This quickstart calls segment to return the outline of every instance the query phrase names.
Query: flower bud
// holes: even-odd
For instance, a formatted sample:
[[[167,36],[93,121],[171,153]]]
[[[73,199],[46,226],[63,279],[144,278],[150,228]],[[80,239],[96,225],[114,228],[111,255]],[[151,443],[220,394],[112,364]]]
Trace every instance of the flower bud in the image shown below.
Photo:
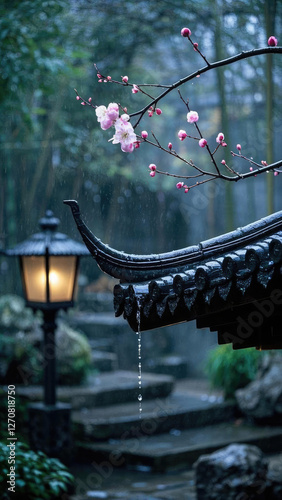
[[[124,83],[128,83],[128,76],[124,76],[123,75],[122,80]]]
[[[168,144],[168,149],[171,150],[172,148],[172,144],[170,141]]]
[[[224,134],[221,132],[220,132],[217,137],[216,140],[217,143],[222,143],[222,142],[224,139]]]
[[[156,166],[155,164],[151,164],[150,163],[149,168],[151,171],[155,171],[157,167]]]
[[[145,139],[148,137],[148,132],[146,131],[142,131],[141,134],[142,138]]]
[[[179,138],[182,142],[187,136],[187,134],[185,130],[179,130],[178,135]]]
[[[156,108],[156,113],[157,115],[161,115],[162,114],[162,110],[160,108]]]
[[[184,185],[184,182],[178,182],[176,185],[177,189],[181,189]]]
[[[277,46],[278,42],[279,41],[275,38],[277,37],[271,36],[270,36],[268,40],[268,45],[271,46]]]
[[[195,111],[191,111],[187,113],[187,119],[188,123],[193,123],[198,121],[199,117],[198,113]]]
[[[203,148],[207,145],[207,140],[203,138],[202,137],[199,141],[199,145],[202,149]]]
[[[191,34],[191,30],[189,28],[185,27],[183,29],[182,27],[181,34],[184,37],[189,37]]]
[[[239,144],[238,143],[236,147],[238,151],[241,151],[241,145]]]

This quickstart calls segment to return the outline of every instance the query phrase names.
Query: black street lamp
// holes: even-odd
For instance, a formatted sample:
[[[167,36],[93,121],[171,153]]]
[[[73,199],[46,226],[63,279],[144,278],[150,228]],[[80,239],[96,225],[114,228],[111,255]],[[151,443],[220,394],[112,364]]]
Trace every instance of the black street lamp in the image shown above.
[[[56,346],[55,341],[56,319],[57,312],[61,309],[65,310],[73,306],[77,287],[79,256],[90,255],[85,246],[56,231],[60,221],[54,216],[52,211],[47,211],[45,215],[39,222],[41,232],[35,234],[26,240],[7,251],[7,255],[19,257],[22,281],[26,305],[35,311],[40,310],[43,314],[43,322],[42,327],[44,334],[44,403],[32,404],[29,408],[30,444],[35,449],[39,449],[52,456],[57,456],[61,454],[62,450],[70,447],[70,406],[62,403],[57,403],[56,396]]]

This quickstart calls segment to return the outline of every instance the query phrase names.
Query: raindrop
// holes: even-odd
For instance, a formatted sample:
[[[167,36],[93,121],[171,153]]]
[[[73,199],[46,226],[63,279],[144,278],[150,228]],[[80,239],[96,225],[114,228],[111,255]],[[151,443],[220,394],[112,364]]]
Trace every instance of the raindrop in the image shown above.
[[[142,365],[141,344],[141,331],[140,320],[141,322],[140,315],[140,308],[138,303],[137,305],[136,319],[137,321],[137,330],[136,334],[138,335],[138,385],[139,391],[141,390],[142,384]],[[138,397],[139,405],[139,416],[141,419],[142,407],[142,395],[143,394],[139,393]]]

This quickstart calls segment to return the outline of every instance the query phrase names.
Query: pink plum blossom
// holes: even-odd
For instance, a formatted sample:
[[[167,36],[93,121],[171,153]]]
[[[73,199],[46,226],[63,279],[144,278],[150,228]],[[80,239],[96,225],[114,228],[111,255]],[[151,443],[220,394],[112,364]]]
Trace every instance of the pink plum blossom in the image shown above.
[[[217,135],[216,142],[220,144],[224,139],[224,134],[221,132]]]
[[[199,145],[202,149],[203,148],[207,145],[207,140],[203,138],[202,137],[199,141]]]
[[[113,144],[121,143],[121,150],[124,152],[132,152],[134,148],[134,144],[136,141],[136,135],[132,126],[129,120],[129,116],[125,114],[115,121],[115,133],[112,140]]]
[[[155,177],[155,173],[156,175],[155,171],[151,171],[150,174],[151,177]]]
[[[156,165],[152,163],[152,164],[149,165],[149,169],[152,171],[155,171],[157,167],[156,166]]]
[[[107,116],[113,121],[115,121],[119,116],[119,107],[117,103],[110,103],[107,108]]]
[[[198,113],[195,111],[191,111],[187,113],[187,119],[188,123],[194,123],[198,121],[199,117]]]
[[[179,138],[182,142],[187,136],[187,134],[185,130],[179,130],[178,135]]]
[[[137,93],[139,92],[139,89],[137,85],[135,84],[133,84],[132,93],[136,94]]]
[[[181,189],[184,185],[184,182],[178,182],[176,185],[177,189]]]
[[[129,80],[128,76],[124,76],[123,75],[122,80],[124,83],[128,83],[128,78]]]
[[[189,28],[185,27],[183,29],[182,27],[181,34],[184,37],[189,37],[191,34],[191,30]]]
[[[268,45],[271,46],[277,46],[278,42],[278,41],[275,36],[270,36],[268,40]]]

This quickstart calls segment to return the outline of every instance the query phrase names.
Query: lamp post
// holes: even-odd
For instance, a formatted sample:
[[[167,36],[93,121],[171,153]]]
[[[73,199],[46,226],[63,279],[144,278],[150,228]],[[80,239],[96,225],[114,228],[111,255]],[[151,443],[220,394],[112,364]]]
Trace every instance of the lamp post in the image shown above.
[[[79,256],[90,255],[85,246],[71,239],[64,234],[56,231],[60,221],[54,216],[52,211],[48,210],[45,215],[39,222],[41,232],[35,234],[6,252],[9,256],[19,256],[21,275],[26,305],[35,311],[40,310],[43,314],[43,322],[42,327],[44,334],[44,398],[42,403],[33,404],[29,405],[29,420],[30,442],[32,448],[41,450],[51,456],[61,456],[63,451],[70,448],[70,406],[56,401],[56,346],[55,337],[57,312],[61,309],[65,310],[73,306],[76,292],[79,262]]]

